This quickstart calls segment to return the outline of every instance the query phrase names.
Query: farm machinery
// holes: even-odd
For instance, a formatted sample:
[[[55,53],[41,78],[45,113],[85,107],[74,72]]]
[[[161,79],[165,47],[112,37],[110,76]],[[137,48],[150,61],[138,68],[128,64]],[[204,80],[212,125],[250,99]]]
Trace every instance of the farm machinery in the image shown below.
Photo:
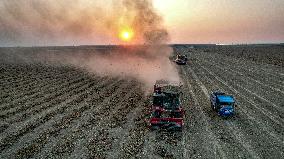
[[[173,61],[177,63],[175,64],[182,65],[186,65],[186,64],[188,60],[188,59],[186,55],[177,55],[176,59]]]
[[[159,81],[158,80],[154,86],[154,91],[152,97],[153,98],[151,108],[149,115],[149,118],[146,119],[147,125],[153,130],[159,129],[163,129],[171,131],[181,131],[184,124],[183,122],[184,110],[181,105],[180,96],[182,92],[180,90],[181,86],[180,84],[166,83]]]
[[[235,111],[235,101],[234,97],[230,95],[226,95],[226,94],[220,91],[215,91],[211,93],[210,98],[211,105],[212,109],[218,113],[218,115],[223,116],[230,116],[234,115]]]

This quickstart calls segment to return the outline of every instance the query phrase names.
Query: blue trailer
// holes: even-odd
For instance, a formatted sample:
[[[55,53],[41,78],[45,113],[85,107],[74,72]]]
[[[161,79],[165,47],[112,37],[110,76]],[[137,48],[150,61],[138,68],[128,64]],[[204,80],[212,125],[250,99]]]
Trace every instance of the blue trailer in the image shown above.
[[[231,116],[235,114],[235,101],[234,97],[230,95],[226,95],[225,93],[219,91],[215,91],[211,93],[210,98],[211,105],[212,109],[218,113],[218,115],[223,116]]]

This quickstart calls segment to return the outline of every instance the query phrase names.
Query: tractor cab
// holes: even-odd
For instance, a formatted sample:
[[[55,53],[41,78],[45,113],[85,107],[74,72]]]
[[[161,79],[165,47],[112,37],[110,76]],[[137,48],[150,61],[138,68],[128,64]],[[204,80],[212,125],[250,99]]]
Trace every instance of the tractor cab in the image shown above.
[[[181,92],[179,91],[180,85],[179,87],[171,85],[167,85],[161,86],[156,85],[154,86],[153,101],[153,107],[159,107],[168,110],[177,110],[181,108],[180,96]]]
[[[213,110],[217,111],[220,116],[230,116],[234,114],[235,112],[235,101],[234,97],[230,95],[226,95],[225,93],[221,92],[213,92],[211,95],[210,99],[211,101],[211,105]]]
[[[168,91],[163,93],[166,95],[164,95],[163,102],[163,108],[167,110],[171,110],[173,111],[179,109],[181,107],[180,102],[180,97],[179,93]]]
[[[175,130],[181,130],[183,125],[183,121],[184,111],[181,105],[180,98],[181,91],[180,90],[180,85],[163,84],[159,83],[161,84],[155,84],[154,87],[154,92],[152,98],[152,108],[149,119],[147,121],[151,129],[157,129],[162,128],[160,129]]]

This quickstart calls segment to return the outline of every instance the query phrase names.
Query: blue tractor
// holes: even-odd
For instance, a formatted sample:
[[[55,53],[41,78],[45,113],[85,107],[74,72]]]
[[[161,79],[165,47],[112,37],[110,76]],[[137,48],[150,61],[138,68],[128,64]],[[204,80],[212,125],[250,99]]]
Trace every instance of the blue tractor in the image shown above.
[[[225,93],[219,91],[215,91],[211,93],[210,97],[211,105],[212,109],[216,111],[220,116],[231,116],[235,114],[235,101],[234,97],[230,95],[226,95]]]

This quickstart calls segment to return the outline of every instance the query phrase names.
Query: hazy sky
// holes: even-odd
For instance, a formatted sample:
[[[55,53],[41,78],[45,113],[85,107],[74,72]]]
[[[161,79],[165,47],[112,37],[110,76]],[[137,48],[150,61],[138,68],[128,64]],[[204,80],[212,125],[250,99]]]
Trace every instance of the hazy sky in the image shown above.
[[[172,42],[191,43],[247,43],[270,42],[284,42],[284,0],[174,0],[154,0],[154,4],[165,19],[165,24],[168,28],[170,33]]]
[[[120,40],[118,36],[125,22],[134,32],[134,36],[132,42],[137,42],[141,36],[138,32],[149,33],[149,23],[145,24],[137,21],[137,15],[141,16],[140,12],[133,10],[140,7],[126,6],[121,6],[120,1],[112,0],[97,1],[85,0],[63,0],[59,1],[53,0],[46,1],[42,0],[0,0],[0,46],[11,45],[50,45],[109,44],[125,43]],[[154,24],[154,33],[160,33],[160,30],[167,30],[169,35],[167,43],[251,43],[274,42],[284,42],[284,0],[152,0],[153,4],[147,4],[151,11],[157,12],[160,18],[155,17],[158,24]],[[143,12],[149,10],[144,8]],[[142,27],[139,25],[147,25]]]

